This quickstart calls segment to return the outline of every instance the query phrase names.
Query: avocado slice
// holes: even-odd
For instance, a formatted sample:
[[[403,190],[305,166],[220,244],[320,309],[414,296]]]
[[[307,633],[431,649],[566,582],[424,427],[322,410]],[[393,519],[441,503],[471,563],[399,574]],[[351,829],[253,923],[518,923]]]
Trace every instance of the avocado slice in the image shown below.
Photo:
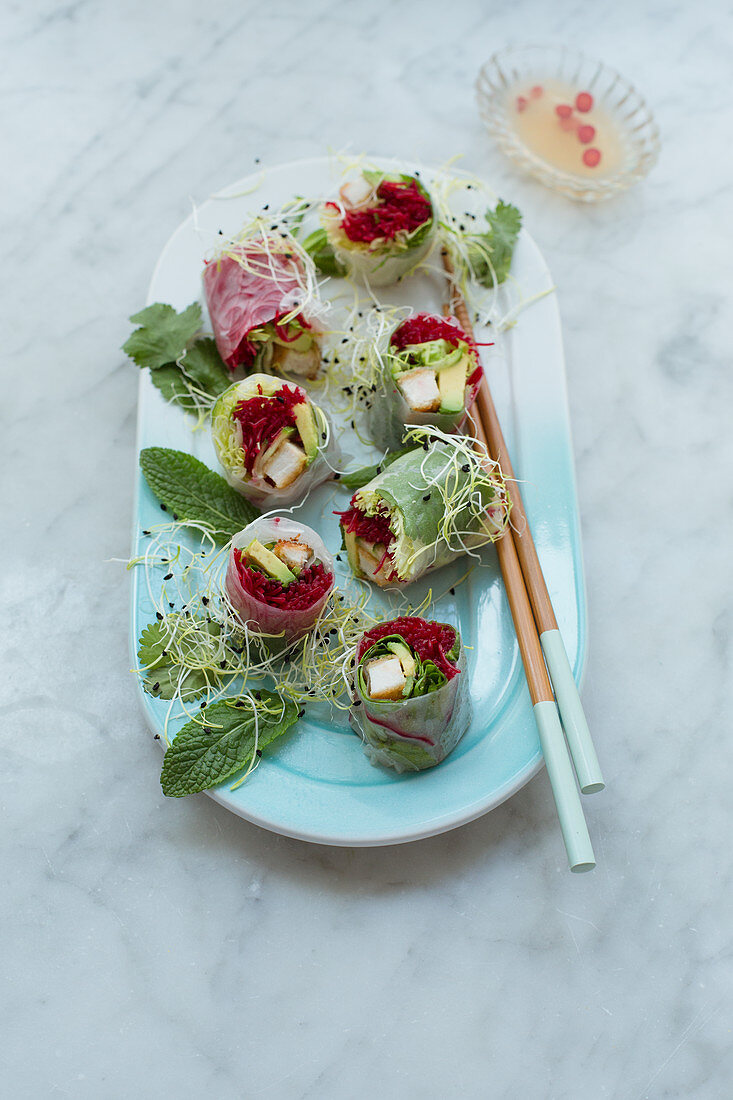
[[[305,453],[312,460],[318,452],[318,433],[314,413],[310,405],[304,402],[294,406],[293,411],[296,427],[301,439]]]
[[[399,659],[403,672],[406,677],[414,677],[416,670],[416,665],[415,660],[408,646],[402,642],[394,641],[389,641],[388,647]]]
[[[468,356],[464,354],[459,361],[450,367],[439,371],[437,375],[438,386],[441,398],[440,413],[458,413],[463,409],[467,372],[469,361]]]
[[[354,532],[347,532],[342,529],[343,541],[347,553],[348,561],[353,573],[358,577],[361,572],[359,565],[357,545],[357,537]]]
[[[256,566],[273,579],[277,580],[285,586],[296,579],[295,574],[270,550],[255,538],[244,550],[245,556]]]

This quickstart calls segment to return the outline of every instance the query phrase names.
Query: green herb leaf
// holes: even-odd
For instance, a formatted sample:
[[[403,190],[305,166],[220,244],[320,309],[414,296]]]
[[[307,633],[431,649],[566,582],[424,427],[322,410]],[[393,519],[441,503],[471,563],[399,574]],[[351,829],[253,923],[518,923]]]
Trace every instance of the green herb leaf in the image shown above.
[[[212,397],[216,397],[231,385],[232,381],[231,373],[221,359],[214,339],[210,337],[205,337],[197,340],[184,356],[180,365],[182,370],[196,387]]]
[[[520,212],[515,206],[499,201],[494,211],[487,209],[486,218],[490,229],[484,234],[468,236],[468,259],[471,276],[488,289],[505,281],[510,269],[513,253],[521,226],[522,216]]]
[[[250,764],[256,749],[261,749],[286,732],[298,719],[298,706],[274,692],[262,690],[257,692],[258,698],[244,696],[239,700],[220,701],[204,709],[198,719],[190,721],[180,730],[165,755],[161,775],[161,785],[165,796],[179,797],[209,789],[229,778]]]
[[[363,487],[382,471],[388,467],[399,458],[416,449],[413,444],[387,453],[381,463],[359,468],[351,472],[341,475],[339,484],[349,489],[359,489]]]
[[[140,451],[140,465],[145,479],[155,496],[179,519],[192,523],[208,525],[219,541],[226,541],[256,518],[259,512],[252,504],[239,494],[220,476],[191,455],[169,448],[151,447]]]
[[[329,242],[325,229],[314,230],[303,242],[303,247],[311,257],[316,267],[323,275],[342,277],[347,273],[345,267],[337,260],[333,249]]]
[[[179,314],[170,305],[156,302],[130,317],[130,322],[142,326],[135,330],[123,346],[123,350],[140,367],[154,370],[177,361],[182,355],[202,324],[202,313],[200,303],[194,302]]]
[[[152,622],[142,630],[138,645],[138,661],[145,671],[144,688],[151,695],[171,700],[179,689],[181,700],[191,700],[204,693],[209,685],[209,679],[200,666],[211,664],[211,653],[204,652],[205,644],[200,642],[193,646],[176,635],[176,625],[179,615],[171,615],[160,621]],[[197,619],[197,628],[210,638],[212,652],[217,648],[221,629],[220,624],[203,619]]]

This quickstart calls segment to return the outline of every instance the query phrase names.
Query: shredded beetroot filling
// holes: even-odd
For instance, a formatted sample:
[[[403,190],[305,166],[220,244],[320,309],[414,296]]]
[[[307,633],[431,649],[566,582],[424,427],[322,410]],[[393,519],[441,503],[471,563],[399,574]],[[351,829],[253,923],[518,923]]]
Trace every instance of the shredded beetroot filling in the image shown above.
[[[342,512],[335,512],[340,518],[341,525],[346,532],[352,532],[358,537],[362,538],[371,543],[381,543],[387,546],[394,536],[387,519],[384,515],[379,514],[372,516],[365,515],[354,503],[353,498],[350,508]]]
[[[430,202],[421,192],[416,181],[412,180],[408,183],[384,180],[377,188],[378,205],[365,210],[346,211],[340,226],[350,241],[369,243],[377,239],[385,238],[391,240],[401,231],[412,232],[431,218],[432,210]]]
[[[333,583],[333,574],[328,572],[320,562],[305,569],[296,580],[285,586],[279,581],[248,565],[241,550],[235,550],[235,559],[239,577],[244,588],[251,596],[270,606],[293,611],[308,609],[320,600],[330,589]]]
[[[242,430],[245,469],[251,475],[257,455],[270,444],[282,428],[295,426],[296,421],[293,409],[304,402],[304,397],[301,391],[283,385],[272,397],[258,396],[240,401],[234,408],[232,418],[240,423]],[[258,392],[262,395],[262,388],[258,384]]]
[[[432,660],[438,669],[444,673],[449,680],[461,672],[445,656],[455,645],[456,635],[454,628],[449,625],[423,619],[419,617],[403,617],[392,621],[380,623],[363,634],[358,646],[357,659],[360,660],[369,647],[384,637],[395,634],[401,637],[423,661]]]
[[[461,340],[473,349],[473,343],[456,321],[442,317],[425,313],[421,313],[402,322],[395,330],[390,341],[391,345],[399,349],[408,345],[424,343],[435,340],[444,339],[455,348]]]

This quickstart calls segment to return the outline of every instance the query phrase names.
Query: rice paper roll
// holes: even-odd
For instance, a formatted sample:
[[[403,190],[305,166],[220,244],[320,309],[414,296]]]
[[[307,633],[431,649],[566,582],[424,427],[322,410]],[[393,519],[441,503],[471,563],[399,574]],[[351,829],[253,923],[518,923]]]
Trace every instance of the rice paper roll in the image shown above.
[[[329,460],[339,457],[331,438],[330,424],[324,412],[310,400],[305,390],[291,382],[286,382],[269,375],[255,374],[229,387],[217,400],[212,411],[211,428],[213,443],[229,484],[258,506],[266,502],[271,508],[285,506],[303,498],[309,491],[333,475]]]
[[[232,538],[225,580],[226,594],[233,609],[252,632],[281,637],[285,645],[294,642],[312,630],[327,603],[334,585],[334,560],[320,537],[312,528],[284,517],[260,517]],[[280,566],[271,563],[271,557],[275,557]]]
[[[421,312],[399,324],[389,336],[386,348],[376,344],[372,351],[373,376],[377,389],[369,413],[370,432],[376,444],[385,449],[397,449],[400,445],[405,431],[409,426],[432,424],[448,434],[460,431],[476,398],[483,373],[475,343],[454,320]]]
[[[360,176],[345,183],[340,189],[338,202],[326,202],[321,209],[321,221],[338,263],[342,265],[351,277],[373,286],[385,286],[397,282],[410,272],[429,252],[435,239],[437,220],[430,195],[418,178],[410,175],[364,170]]]
[[[485,466],[466,440],[451,442],[440,440],[425,448],[420,447],[402,456],[355,493],[348,510],[339,513],[343,540],[352,570],[356,576],[384,587],[408,584],[475,548],[493,541],[503,530],[507,514],[505,486],[498,464],[489,462]]]
[[[472,714],[465,655],[459,632],[450,625],[415,617],[404,617],[377,625],[364,634],[357,645],[354,690],[357,702],[350,712],[350,723],[363,739],[365,751],[372,763],[394,768],[399,772],[424,770],[440,763],[454,748],[470,725]]]
[[[224,363],[238,376],[255,371],[271,370],[280,374],[291,374],[312,379],[317,376],[321,363],[321,328],[314,313],[315,277],[310,259],[290,236],[284,233],[272,234],[256,233],[239,241],[230,243],[212,259],[204,263],[203,284],[209,314],[218,350]]]

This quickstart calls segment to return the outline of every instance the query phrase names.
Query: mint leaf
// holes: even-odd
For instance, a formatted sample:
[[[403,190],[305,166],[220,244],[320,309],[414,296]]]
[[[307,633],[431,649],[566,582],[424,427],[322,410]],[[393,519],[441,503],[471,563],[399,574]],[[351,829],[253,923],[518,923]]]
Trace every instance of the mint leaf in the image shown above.
[[[202,322],[201,304],[194,302],[179,314],[169,304],[155,303],[130,317],[132,323],[140,325],[127,340],[122,349],[140,367],[155,370],[179,359],[196,333],[200,330]]]
[[[286,732],[298,719],[298,706],[274,692],[262,690],[257,692],[258,697],[244,696],[238,700],[220,701],[205,708],[198,719],[190,721],[181,729],[166,752],[161,773],[161,787],[167,797],[179,797],[209,789],[229,778],[250,764],[256,749],[261,749]]]
[[[345,267],[337,260],[333,249],[329,242],[325,229],[314,230],[303,242],[303,247],[311,257],[316,267],[321,274],[330,276],[343,277],[346,273]]]
[[[169,448],[151,447],[140,451],[140,465],[145,479],[151,490],[168,511],[189,523],[204,524],[210,527],[215,537],[222,541],[226,541],[256,518],[260,513],[253,505],[237,492],[220,476],[191,455]]]
[[[470,274],[480,283],[489,288],[504,282],[510,270],[513,253],[521,226],[522,216],[520,212],[515,206],[499,201],[494,211],[488,209],[485,216],[489,226],[487,233],[468,236],[468,259]]]
[[[205,639],[211,639],[210,647],[201,638],[194,644],[177,637],[175,628],[180,616],[172,614],[161,621],[152,622],[142,630],[138,645],[138,661],[145,672],[144,687],[149,694],[166,699],[172,699],[177,693],[182,700],[191,700],[204,693],[209,685],[210,678],[201,666],[210,666],[218,649],[218,640],[221,633],[220,624],[204,619],[196,619],[197,632],[202,632]]]
[[[360,489],[399,458],[415,449],[414,444],[394,451],[388,452],[379,464],[362,467],[348,473],[341,475],[339,484],[349,489]]]

